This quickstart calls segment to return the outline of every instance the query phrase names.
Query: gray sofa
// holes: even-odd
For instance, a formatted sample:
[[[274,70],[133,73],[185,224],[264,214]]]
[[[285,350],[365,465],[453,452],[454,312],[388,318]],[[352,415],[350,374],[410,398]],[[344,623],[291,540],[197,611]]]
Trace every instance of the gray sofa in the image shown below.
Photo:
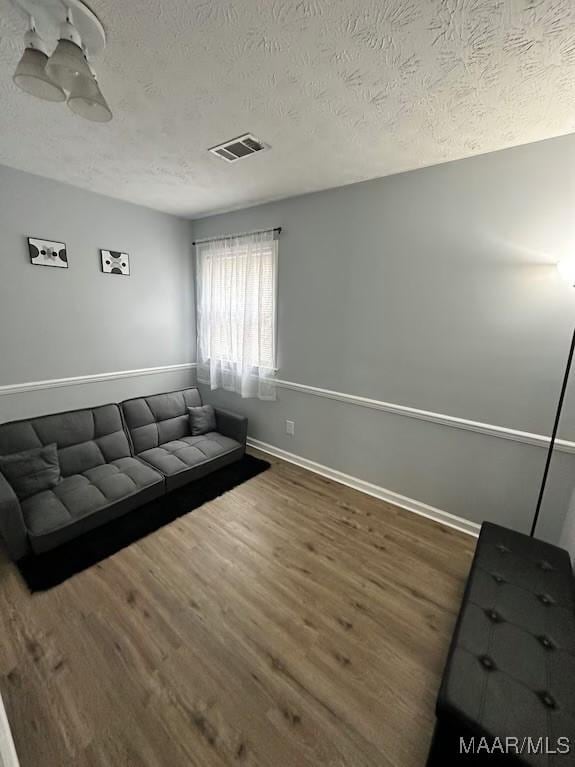
[[[219,409],[215,410],[217,430],[198,436],[191,436],[188,409],[202,404],[199,391],[195,388],[187,390],[129,400],[122,403],[122,409],[131,440],[134,455],[165,475],[167,491],[173,490],[241,458],[244,454],[247,435],[247,419],[230,412]]]
[[[217,431],[192,437],[187,407],[201,404],[199,392],[194,388],[124,402],[8,423],[0,424],[0,457],[56,443],[62,479],[52,488],[21,500],[0,471],[0,533],[12,558],[16,560],[32,552],[39,553],[52,549],[218,468],[241,458],[244,454],[247,435],[247,419],[226,411],[216,410]]]

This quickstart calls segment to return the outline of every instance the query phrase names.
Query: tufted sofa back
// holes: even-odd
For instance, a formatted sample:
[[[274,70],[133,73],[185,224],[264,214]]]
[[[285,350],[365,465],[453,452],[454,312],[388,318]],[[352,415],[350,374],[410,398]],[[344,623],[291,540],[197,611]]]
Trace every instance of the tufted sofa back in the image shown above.
[[[57,444],[61,472],[63,477],[78,474],[116,459],[131,456],[131,451],[127,435],[124,429],[119,405],[111,404],[90,409],[78,410],[7,423],[0,424],[0,455],[7,455],[53,443]]]
[[[202,405],[200,394],[197,388],[190,389],[128,400],[122,403],[122,408],[136,454],[170,441],[179,439],[191,433],[187,408]]]

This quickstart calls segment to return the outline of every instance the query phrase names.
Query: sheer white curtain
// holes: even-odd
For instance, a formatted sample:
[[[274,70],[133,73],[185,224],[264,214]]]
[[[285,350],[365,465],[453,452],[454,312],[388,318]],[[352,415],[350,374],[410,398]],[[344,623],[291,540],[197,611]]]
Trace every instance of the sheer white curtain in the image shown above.
[[[275,399],[274,377],[276,365],[276,300],[278,245],[274,230],[196,243],[196,256],[198,344],[198,381],[209,384],[212,389],[221,388],[239,393],[243,397],[257,397],[261,399]]]

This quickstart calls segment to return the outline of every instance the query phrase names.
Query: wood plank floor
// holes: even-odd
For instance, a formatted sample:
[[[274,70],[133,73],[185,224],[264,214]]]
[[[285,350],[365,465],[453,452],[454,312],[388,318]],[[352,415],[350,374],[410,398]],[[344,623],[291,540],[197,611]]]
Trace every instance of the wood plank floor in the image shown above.
[[[22,767],[219,767],[226,765],[273,767],[423,767],[432,731],[434,698],[475,543],[474,539],[273,458],[272,469],[52,590],[31,596],[5,556],[0,559],[0,685]]]

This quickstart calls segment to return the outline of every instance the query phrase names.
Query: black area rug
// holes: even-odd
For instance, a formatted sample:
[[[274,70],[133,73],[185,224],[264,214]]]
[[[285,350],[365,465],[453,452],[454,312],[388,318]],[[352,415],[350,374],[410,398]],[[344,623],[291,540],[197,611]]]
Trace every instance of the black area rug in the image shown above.
[[[131,512],[47,553],[28,556],[16,563],[31,592],[47,590],[63,582],[72,576],[94,565],[154,531],[263,472],[271,466],[268,462],[246,454],[242,459],[188,485],[140,507]]]

